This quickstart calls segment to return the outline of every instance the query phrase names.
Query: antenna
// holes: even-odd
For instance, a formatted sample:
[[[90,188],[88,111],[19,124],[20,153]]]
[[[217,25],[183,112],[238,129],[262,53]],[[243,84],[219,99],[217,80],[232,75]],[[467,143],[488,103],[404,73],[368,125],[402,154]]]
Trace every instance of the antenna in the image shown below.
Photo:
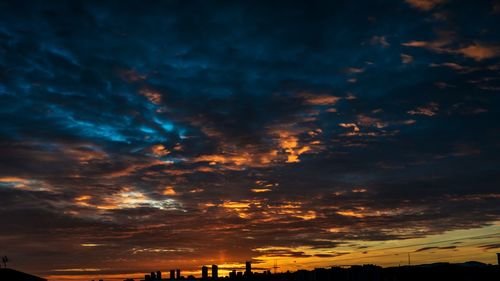
[[[278,267],[279,269],[278,264],[276,259],[275,259],[273,268],[274,270],[274,274],[278,273],[277,272]]]
[[[408,266],[411,266],[410,254],[408,251]]]

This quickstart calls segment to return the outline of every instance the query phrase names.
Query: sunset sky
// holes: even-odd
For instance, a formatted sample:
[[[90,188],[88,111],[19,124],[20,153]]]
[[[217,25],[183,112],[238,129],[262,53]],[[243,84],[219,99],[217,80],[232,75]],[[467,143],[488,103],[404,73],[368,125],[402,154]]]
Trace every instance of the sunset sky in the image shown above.
[[[256,271],[271,269],[276,261],[280,271],[370,263],[387,266],[412,263],[480,261],[495,264],[500,245],[500,1],[417,0],[371,1],[186,1],[0,1],[0,255],[8,255],[10,267],[58,281],[139,277],[151,271],[181,268],[184,274],[200,275],[201,265],[219,264],[223,275],[251,260]]]

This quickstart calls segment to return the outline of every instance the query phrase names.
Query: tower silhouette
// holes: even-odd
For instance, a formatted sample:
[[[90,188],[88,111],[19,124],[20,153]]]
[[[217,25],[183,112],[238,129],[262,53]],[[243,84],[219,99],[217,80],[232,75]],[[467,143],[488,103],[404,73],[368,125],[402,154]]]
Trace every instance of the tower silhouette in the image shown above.
[[[208,279],[208,267],[204,265],[203,267],[202,265],[202,279]]]
[[[212,264],[212,278],[214,279],[218,279],[218,266],[214,264],[213,266]]]
[[[279,269],[278,264],[276,259],[274,262],[273,270],[274,268],[274,274],[278,273],[277,272],[278,267]]]
[[[246,276],[250,276],[252,274],[251,267],[251,263],[250,261],[246,261],[245,266],[245,271],[244,275]]]

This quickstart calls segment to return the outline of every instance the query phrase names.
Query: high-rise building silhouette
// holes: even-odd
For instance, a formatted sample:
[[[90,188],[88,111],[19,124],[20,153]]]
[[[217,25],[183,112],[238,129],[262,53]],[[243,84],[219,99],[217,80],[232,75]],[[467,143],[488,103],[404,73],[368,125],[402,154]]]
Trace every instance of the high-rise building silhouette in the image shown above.
[[[181,271],[182,270],[178,269],[176,271],[176,279],[181,279]]]
[[[251,267],[251,263],[250,261],[246,261],[245,266],[245,276],[250,276],[252,274]]]
[[[160,280],[162,279],[162,275],[161,271],[157,271],[156,273],[156,277],[159,281]]]
[[[202,265],[202,279],[208,279],[208,267],[204,265],[203,267]]]
[[[213,266],[212,264],[212,278],[214,279],[218,279],[218,266],[214,264]]]
[[[497,262],[500,267],[500,253],[497,253]]]
[[[151,272],[150,277],[152,280],[156,280],[157,278],[155,272]]]

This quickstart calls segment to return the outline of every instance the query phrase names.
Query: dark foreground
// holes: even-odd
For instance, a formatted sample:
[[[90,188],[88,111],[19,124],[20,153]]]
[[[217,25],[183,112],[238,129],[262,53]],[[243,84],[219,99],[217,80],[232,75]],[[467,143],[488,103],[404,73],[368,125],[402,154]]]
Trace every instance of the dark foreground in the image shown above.
[[[219,278],[216,280],[239,281],[435,281],[500,281],[500,266],[496,265],[491,265],[475,262],[468,262],[460,264],[438,263],[424,265],[395,267],[383,268],[378,266],[372,265],[352,266],[347,268],[341,267],[323,268],[319,268],[312,270],[299,270],[295,272],[291,272],[272,274],[270,272],[264,273],[252,273],[251,275],[237,274],[232,274],[231,277]],[[196,280],[191,276],[185,279],[182,277],[185,281]],[[201,280],[215,280],[209,277]],[[148,278],[147,281],[160,280]],[[166,281],[175,279],[160,279]]]
[[[408,266],[385,268],[371,265],[355,266],[347,268],[316,269],[312,271],[298,271],[287,276],[282,280],[305,281],[418,281],[432,281],[436,280],[457,281],[479,281],[500,280],[500,267],[496,266],[480,264],[450,264],[443,263],[439,264],[434,264],[418,266]]]
[[[460,264],[437,263],[433,264],[413,266],[407,266],[384,268],[374,265],[352,266],[348,268],[335,267],[329,268],[318,268],[310,271],[306,270],[274,274],[268,273],[256,273],[249,275],[240,275],[216,279],[218,280],[251,281],[439,281],[500,281],[500,266],[496,265],[490,265],[474,262],[468,262]],[[0,268],[0,281],[47,281],[47,280],[33,275],[7,268]],[[216,280],[211,278],[199,279],[190,276],[187,278],[182,277],[178,279],[154,279],[148,278],[148,281],[153,281],[182,280],[186,281],[193,280]],[[131,281],[135,279],[126,279],[126,281]]]

